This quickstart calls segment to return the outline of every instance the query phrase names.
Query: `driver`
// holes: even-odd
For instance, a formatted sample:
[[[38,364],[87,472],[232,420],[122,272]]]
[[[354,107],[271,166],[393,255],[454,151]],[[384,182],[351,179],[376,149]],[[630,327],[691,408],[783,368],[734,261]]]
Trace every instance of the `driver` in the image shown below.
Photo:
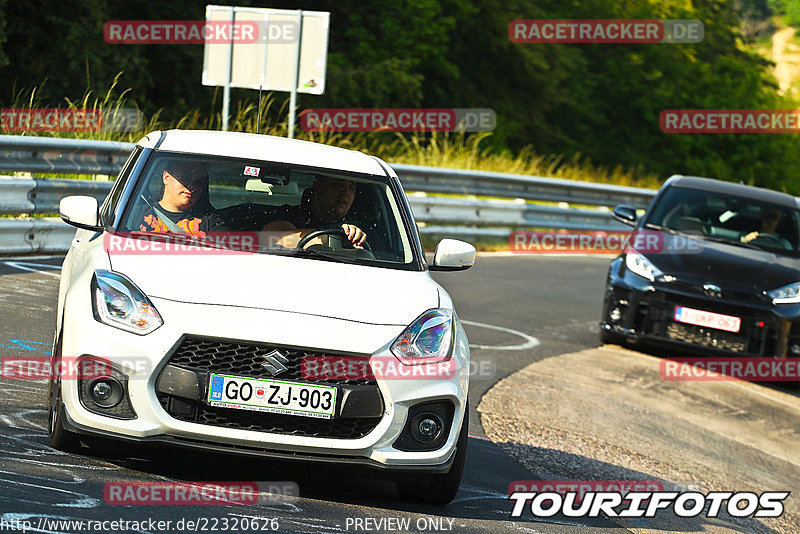
[[[777,233],[777,228],[781,221],[783,213],[780,209],[772,207],[762,207],[760,211],[760,227],[758,231],[751,232],[741,237],[742,242],[748,243],[759,237],[768,237],[780,243],[785,249],[792,249],[791,244],[784,237]]]
[[[286,232],[276,243],[285,247],[294,248],[303,237],[311,232],[322,228],[341,225],[348,239],[355,248],[361,249],[366,240],[366,234],[357,226],[345,223],[345,218],[351,207],[356,193],[356,182],[349,180],[317,175],[314,182],[310,200],[295,206],[285,205],[277,212],[276,220],[266,225],[262,230],[269,232]],[[326,236],[321,236],[310,241],[309,244],[327,244]]]

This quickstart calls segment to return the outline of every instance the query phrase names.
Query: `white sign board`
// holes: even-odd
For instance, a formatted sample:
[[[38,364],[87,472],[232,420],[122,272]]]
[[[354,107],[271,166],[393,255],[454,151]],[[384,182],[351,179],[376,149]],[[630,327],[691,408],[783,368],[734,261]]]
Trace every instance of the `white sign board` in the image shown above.
[[[330,16],[328,12],[305,11],[209,5],[206,9],[206,21],[229,21],[233,25],[257,25],[258,31],[255,39],[233,39],[229,42],[205,42],[202,85],[258,89],[276,91],[297,92],[320,95],[324,93]],[[243,33],[249,37],[250,32]]]

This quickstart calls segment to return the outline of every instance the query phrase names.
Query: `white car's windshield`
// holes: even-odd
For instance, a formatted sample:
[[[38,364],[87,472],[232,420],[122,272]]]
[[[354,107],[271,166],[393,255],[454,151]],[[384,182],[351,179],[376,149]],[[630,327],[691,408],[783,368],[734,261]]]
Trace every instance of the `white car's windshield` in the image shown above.
[[[210,156],[190,156],[164,152],[154,154],[140,181],[119,231],[167,235],[175,234],[208,243],[248,243],[248,250],[261,253],[293,254],[319,258],[370,264],[408,264],[414,261],[412,245],[401,214],[401,205],[388,183],[381,178],[350,174],[255,160],[243,160]],[[248,236],[247,240],[215,239],[220,236]]]

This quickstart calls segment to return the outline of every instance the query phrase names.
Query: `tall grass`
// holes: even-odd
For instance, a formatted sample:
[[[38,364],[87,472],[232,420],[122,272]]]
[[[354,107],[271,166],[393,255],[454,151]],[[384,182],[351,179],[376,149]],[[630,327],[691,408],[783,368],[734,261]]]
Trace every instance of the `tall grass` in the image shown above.
[[[613,168],[597,166],[579,155],[569,158],[558,155],[537,154],[530,145],[517,152],[492,148],[486,142],[492,133],[360,133],[308,132],[300,130],[296,132],[297,138],[364,152],[375,155],[389,162],[463,169],[471,169],[643,187],[659,187],[662,178],[643,170],[627,168],[620,165]],[[221,129],[221,105],[218,101],[220,91],[215,91],[209,113],[204,113],[198,109],[188,111],[177,121],[164,121],[160,110],[149,117],[145,115],[142,130],[129,132],[110,131],[45,133],[27,132],[21,135],[48,135],[71,138],[135,142],[150,131],[176,128],[214,130]],[[118,86],[120,73],[113,81],[107,92],[98,96],[87,90],[83,97],[75,101],[65,98],[65,107],[70,109],[87,108],[99,109],[105,114],[114,113],[129,107],[130,89],[121,90]],[[278,101],[273,93],[266,93],[261,103],[260,133],[285,137],[287,133],[288,97]],[[257,104],[238,101],[229,118],[229,131],[255,132],[258,115]],[[14,95],[11,107],[29,109],[43,106],[36,87],[27,93],[19,92]]]

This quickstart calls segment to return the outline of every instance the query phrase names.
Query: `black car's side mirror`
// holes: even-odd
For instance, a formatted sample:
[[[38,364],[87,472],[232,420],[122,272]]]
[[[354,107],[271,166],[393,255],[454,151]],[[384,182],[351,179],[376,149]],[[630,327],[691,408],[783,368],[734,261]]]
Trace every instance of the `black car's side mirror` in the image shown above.
[[[613,217],[619,221],[627,225],[631,226],[635,225],[637,220],[636,209],[630,206],[623,205],[619,205],[614,208],[612,212]]]

